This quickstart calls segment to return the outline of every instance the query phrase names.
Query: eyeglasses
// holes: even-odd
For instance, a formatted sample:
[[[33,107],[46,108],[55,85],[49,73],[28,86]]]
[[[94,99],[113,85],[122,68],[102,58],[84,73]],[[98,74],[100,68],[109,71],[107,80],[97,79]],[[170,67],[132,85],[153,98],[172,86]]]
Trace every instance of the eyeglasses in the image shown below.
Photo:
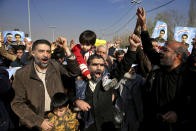
[[[163,46],[160,50],[160,54],[162,52],[168,53],[171,52],[171,53],[175,53],[175,51],[171,50],[170,51],[167,47]]]

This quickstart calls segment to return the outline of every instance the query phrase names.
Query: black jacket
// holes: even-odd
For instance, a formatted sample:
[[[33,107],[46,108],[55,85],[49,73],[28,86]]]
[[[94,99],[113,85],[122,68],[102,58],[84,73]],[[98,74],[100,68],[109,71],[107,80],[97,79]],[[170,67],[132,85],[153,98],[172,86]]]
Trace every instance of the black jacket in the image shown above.
[[[190,100],[189,98],[190,96],[188,92],[190,92],[190,88],[187,88],[187,86],[190,81],[190,73],[188,72],[188,68],[186,64],[182,64],[169,72],[168,72],[162,68],[155,70],[154,70],[148,75],[145,89],[143,91],[144,114],[143,129],[145,130],[158,131],[156,130],[162,131],[162,130],[166,131],[171,129],[176,130],[187,130],[188,128],[187,123],[189,120],[187,112],[190,110],[188,107]],[[160,61],[160,57],[158,53],[152,48],[152,46],[148,32],[142,32],[141,35],[143,45],[145,53],[147,54],[152,64],[159,65]],[[163,121],[161,115],[162,115],[168,112],[169,111],[175,111],[178,117],[178,121],[174,124],[170,124],[166,122]]]
[[[17,58],[15,61],[11,62],[10,66],[13,67],[22,67],[23,66],[21,62],[20,63],[20,59]]]
[[[9,98],[5,96],[9,96],[8,92],[9,93],[11,89],[11,86],[9,80],[9,76],[7,71],[1,68],[0,69],[0,130],[2,131],[6,131],[14,128],[14,126],[9,113],[11,112],[11,109],[9,104],[7,100]]]
[[[142,122],[143,118],[143,107],[141,94],[143,93],[141,91],[145,84],[145,78],[135,73],[136,74],[132,74],[130,78],[125,77],[120,81],[119,86],[120,87],[122,86],[123,89],[122,90],[120,97],[117,98],[116,102],[119,108],[124,114],[124,118],[122,126],[121,131],[138,131],[139,129],[140,123]]]
[[[112,129],[112,126],[114,126],[114,116],[112,100],[112,90],[106,91],[104,91],[102,86],[102,82],[100,81],[96,86],[95,90],[93,93],[88,85],[88,84],[85,92],[86,96],[85,101],[90,104],[91,108],[91,110],[90,111],[94,118],[94,120],[97,131],[103,130],[107,128]],[[137,52],[128,50],[120,64],[118,65],[116,69],[111,71],[110,74],[111,78],[116,78],[119,80],[122,78],[125,72],[128,72],[133,62],[135,61],[136,57],[136,53]],[[108,127],[109,126],[111,127]]]

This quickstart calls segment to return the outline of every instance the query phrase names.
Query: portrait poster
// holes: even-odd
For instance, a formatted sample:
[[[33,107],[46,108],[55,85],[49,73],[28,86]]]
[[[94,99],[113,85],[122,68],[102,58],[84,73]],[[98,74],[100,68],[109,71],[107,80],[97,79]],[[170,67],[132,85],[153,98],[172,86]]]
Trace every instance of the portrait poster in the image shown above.
[[[188,50],[191,54],[192,49],[192,45],[191,43],[193,38],[195,37],[196,33],[196,28],[190,27],[175,27],[174,35],[174,39],[179,42],[183,42],[183,40],[186,46],[187,44]]]
[[[9,33],[11,33],[11,34],[13,38],[12,42],[13,41],[15,41],[15,34],[20,34],[21,36],[21,40],[23,43],[25,36],[25,35],[23,31],[3,31],[4,44],[7,39],[6,35]]]
[[[167,24],[165,22],[161,21],[157,21],[155,27],[153,31],[152,38],[156,39],[158,42],[158,44],[159,48],[163,46],[164,46],[165,42],[167,39]]]

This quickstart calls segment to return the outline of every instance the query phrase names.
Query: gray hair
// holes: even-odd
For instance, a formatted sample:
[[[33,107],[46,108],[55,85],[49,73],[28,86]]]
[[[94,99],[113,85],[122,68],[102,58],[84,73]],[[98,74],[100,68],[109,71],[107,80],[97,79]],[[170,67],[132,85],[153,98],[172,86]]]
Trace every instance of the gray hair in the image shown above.
[[[108,47],[105,45],[100,45],[96,47],[96,52],[99,48],[104,47],[106,49],[106,53],[108,56]]]
[[[186,48],[181,47],[177,48],[174,52],[177,54],[181,54],[181,62],[184,63],[187,61],[188,55],[188,50]]]

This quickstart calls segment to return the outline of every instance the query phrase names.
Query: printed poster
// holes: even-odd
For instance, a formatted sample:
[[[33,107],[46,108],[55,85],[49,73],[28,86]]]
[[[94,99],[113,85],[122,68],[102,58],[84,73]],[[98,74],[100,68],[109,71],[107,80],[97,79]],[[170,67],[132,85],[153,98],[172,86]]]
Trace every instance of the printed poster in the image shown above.
[[[184,43],[187,47],[189,52],[191,53],[192,51],[192,43],[191,45],[192,40],[196,35],[196,28],[190,27],[175,27],[174,35],[174,39],[177,41]]]
[[[152,35],[152,38],[155,38],[158,42],[158,44],[159,48],[163,46],[164,46],[165,42],[167,39],[167,24],[166,23],[161,21],[157,21]]]
[[[21,35],[21,40],[23,43],[25,36],[24,32],[20,31],[3,31],[3,35],[4,41],[4,43],[7,39],[6,35],[9,33],[12,33],[9,35],[13,37],[12,41],[15,41],[15,34],[17,34]]]

